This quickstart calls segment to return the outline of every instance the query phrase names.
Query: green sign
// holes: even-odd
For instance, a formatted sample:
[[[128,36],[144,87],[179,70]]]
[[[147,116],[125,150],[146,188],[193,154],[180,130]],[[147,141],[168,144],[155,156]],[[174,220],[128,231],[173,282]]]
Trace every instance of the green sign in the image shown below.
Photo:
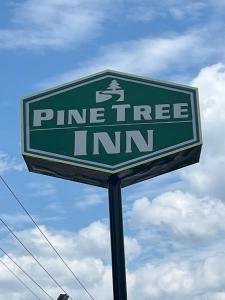
[[[197,89],[189,86],[184,86],[113,71],[107,70],[102,72],[22,99],[23,143],[23,154],[29,168],[32,171],[106,187],[109,176],[116,173],[120,178],[123,186],[127,185],[197,162],[199,158],[201,145],[201,138]]]

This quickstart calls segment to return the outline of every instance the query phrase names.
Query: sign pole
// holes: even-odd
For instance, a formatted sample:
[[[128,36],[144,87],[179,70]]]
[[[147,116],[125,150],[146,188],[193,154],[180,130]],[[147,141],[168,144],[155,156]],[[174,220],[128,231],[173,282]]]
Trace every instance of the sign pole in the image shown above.
[[[126,279],[125,257],[124,246],[123,222],[122,209],[121,185],[120,180],[117,175],[112,175],[109,179],[108,191],[109,195],[109,206],[110,222],[111,244],[112,266],[113,284],[114,300],[127,300]]]

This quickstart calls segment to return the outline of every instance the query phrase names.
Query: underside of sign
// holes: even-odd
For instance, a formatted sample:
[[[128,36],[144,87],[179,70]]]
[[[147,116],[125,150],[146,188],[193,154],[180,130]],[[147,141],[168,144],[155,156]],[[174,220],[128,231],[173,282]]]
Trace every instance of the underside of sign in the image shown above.
[[[121,180],[121,185],[126,186],[198,162],[202,145],[200,123],[198,96],[196,88],[151,79],[109,70],[101,72],[81,79],[22,99],[22,135],[23,155],[30,171],[104,187],[108,187],[108,179],[113,174],[117,174]]]

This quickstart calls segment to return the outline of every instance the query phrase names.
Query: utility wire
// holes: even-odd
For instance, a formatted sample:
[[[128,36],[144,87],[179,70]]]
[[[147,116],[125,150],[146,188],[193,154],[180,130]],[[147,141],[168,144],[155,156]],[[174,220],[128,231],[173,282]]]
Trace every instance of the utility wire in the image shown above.
[[[95,300],[91,294],[85,286],[73,271],[69,266],[62,256],[60,254],[53,245],[48,238],[45,233],[44,233],[36,222],[24,206],[20,200],[13,191],[1,175],[0,174],[0,179],[1,179],[3,183],[12,195],[17,202],[18,202],[21,207],[29,217],[36,227],[41,234],[56,254],[61,260],[66,267],[68,269],[75,279],[79,284],[85,291],[89,297],[93,300]]]
[[[29,279],[43,291],[51,300],[55,300],[41,287],[41,285],[36,282],[26,271],[15,262],[15,260],[13,260],[0,246],[0,250],[15,264]]]
[[[33,293],[33,295],[36,299],[40,300],[42,299],[38,297],[26,283],[17,276],[15,272],[10,269],[7,265],[8,264],[5,264],[0,258],[0,261],[5,268],[21,283],[25,288],[29,290],[32,295]]]
[[[14,237],[22,246],[29,254],[37,263],[47,274],[54,282],[64,293],[68,294],[58,282],[46,269],[38,260],[32,253],[24,244],[19,238],[13,231],[5,222],[0,216],[0,220],[2,223],[7,229]],[[74,300],[71,298],[70,296],[71,300]]]

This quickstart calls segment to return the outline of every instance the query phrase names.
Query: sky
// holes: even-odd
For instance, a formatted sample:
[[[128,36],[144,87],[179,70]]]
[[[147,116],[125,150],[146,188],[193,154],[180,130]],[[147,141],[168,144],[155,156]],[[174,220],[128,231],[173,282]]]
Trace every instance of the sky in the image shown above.
[[[4,178],[51,241],[96,300],[112,300],[112,284],[107,190],[87,185],[28,172],[21,155],[20,132],[20,98],[27,95],[109,68],[115,70],[193,86],[199,88],[203,141],[203,145],[200,163],[143,182],[123,189],[123,204],[128,300],[225,300],[225,294],[225,154],[224,130],[225,126],[225,17],[225,0],[192,1],[176,0],[113,0],[1,0],[0,5],[0,98],[1,105],[0,118],[0,173]],[[46,243],[27,216],[1,182],[0,187],[0,217],[13,229],[23,242],[69,293],[73,299],[86,300],[90,298],[74,279]],[[0,246],[46,289],[55,300],[61,291],[0,223]],[[2,299],[19,300],[36,299],[12,275],[0,262],[0,291]],[[49,299],[7,259],[0,250],[0,259],[5,263],[42,299]]]

